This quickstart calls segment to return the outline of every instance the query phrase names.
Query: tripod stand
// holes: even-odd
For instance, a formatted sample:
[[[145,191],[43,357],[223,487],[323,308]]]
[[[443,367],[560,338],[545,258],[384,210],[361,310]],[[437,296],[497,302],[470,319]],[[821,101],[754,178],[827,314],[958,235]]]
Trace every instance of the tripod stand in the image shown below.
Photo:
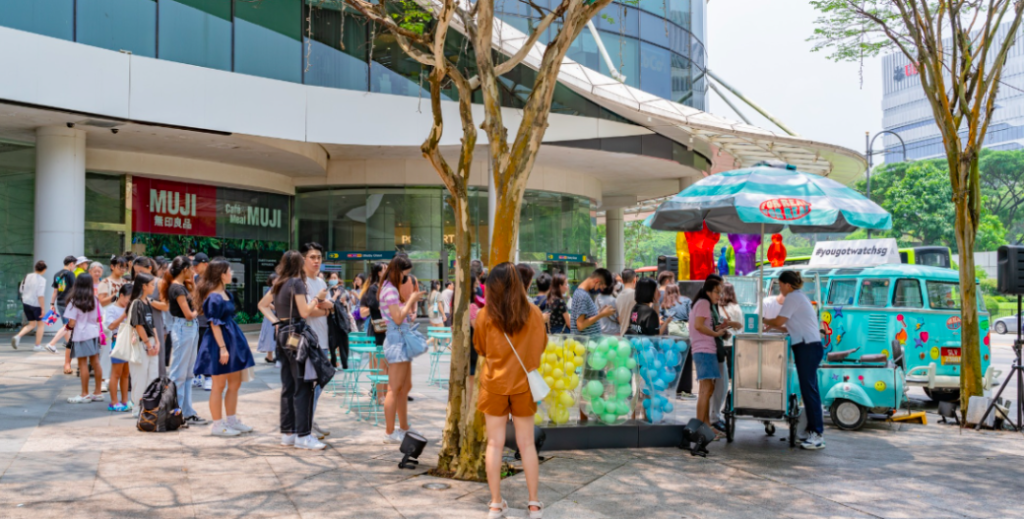
[[[1021,321],[1022,307],[1022,296],[1018,294],[1017,309],[1017,337],[1013,345],[1016,360],[1009,373],[979,422],[974,429],[979,430],[981,426],[995,407],[1003,392],[1015,375],[1017,380],[1017,396],[1016,400],[1017,418],[1015,423],[1008,415],[1006,418],[1016,432],[1024,432],[1024,364],[1022,364],[1022,347],[1024,347],[1024,338],[1022,338],[1022,325]]]

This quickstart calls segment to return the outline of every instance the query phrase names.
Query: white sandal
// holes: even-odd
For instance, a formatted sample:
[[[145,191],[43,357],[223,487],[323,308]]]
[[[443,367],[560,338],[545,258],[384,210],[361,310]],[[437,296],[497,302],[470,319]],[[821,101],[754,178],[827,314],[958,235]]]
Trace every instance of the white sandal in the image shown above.
[[[538,501],[528,501],[528,510],[530,519],[542,519],[543,511],[543,504]],[[538,507],[538,510],[534,511],[529,508],[533,506]]]
[[[489,510],[488,519],[500,519],[505,517],[508,509],[507,501],[504,498],[501,503],[493,503],[489,504]],[[501,510],[493,510],[498,507]]]

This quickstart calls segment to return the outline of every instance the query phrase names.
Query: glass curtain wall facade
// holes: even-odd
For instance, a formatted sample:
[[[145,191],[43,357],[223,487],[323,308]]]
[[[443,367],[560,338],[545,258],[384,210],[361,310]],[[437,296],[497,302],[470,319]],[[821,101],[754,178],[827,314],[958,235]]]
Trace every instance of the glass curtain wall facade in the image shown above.
[[[627,78],[624,83],[652,94],[702,110],[706,109],[706,51],[703,43],[704,21],[704,0],[667,0],[662,2],[642,1],[636,6],[615,2],[604,9],[593,21],[616,70]],[[566,56],[583,65],[607,75],[611,75],[608,65],[602,57],[591,32],[584,27]],[[527,33],[531,32],[537,21],[536,11],[527,4],[516,0],[496,3],[495,8],[502,20]],[[553,0],[535,2],[544,9],[554,5]],[[547,44],[555,33],[550,30],[540,41]]]
[[[205,67],[318,86],[430,98],[426,82],[427,68],[406,57],[390,35],[352,13],[338,0],[0,0],[0,25],[117,51]],[[706,85],[704,76],[706,53],[700,36],[703,32],[703,0],[668,0],[661,2],[640,2],[640,9],[614,2],[593,20],[618,72],[626,76],[626,84],[671,100],[704,110]],[[609,74],[608,65],[601,58],[592,34],[585,28],[571,48],[567,56],[591,68]],[[501,19],[527,32],[535,22],[527,4],[517,0],[506,0],[495,5]],[[520,66],[503,81],[507,90],[506,107],[520,106],[529,90],[521,91],[517,77],[530,80],[522,82],[532,86],[532,70]],[[588,115],[585,111],[608,113],[595,107],[584,110],[564,108],[586,102],[561,85],[554,104],[565,113]],[[472,69],[474,61],[461,35],[453,32],[449,40],[449,48],[463,66]],[[558,28],[554,27],[540,40],[546,44]],[[548,8],[554,0],[540,0],[537,4]],[[458,96],[453,90],[445,94],[454,101]]]
[[[34,188],[35,148],[0,141],[0,237],[0,290],[0,299],[3,303],[0,313],[0,328],[12,328],[22,323],[22,306],[18,288],[21,281],[33,269],[34,217]],[[62,266],[49,265],[47,275],[48,281]]]
[[[454,258],[455,218],[453,208],[447,203],[448,192],[442,187],[416,187],[394,188],[356,187],[352,188],[328,188],[303,191],[295,195],[299,242],[318,241],[331,251],[357,252],[380,251],[399,251],[408,254],[414,263],[414,273],[422,280],[440,279],[439,263],[445,257],[450,263]],[[589,254],[591,235],[591,201],[584,197],[529,190],[525,195],[522,209],[519,247],[521,259],[525,261],[544,261],[547,253]],[[488,210],[486,189],[473,188],[469,193],[471,257],[485,258],[489,245]],[[350,282],[354,276],[366,269],[363,261],[342,261],[337,263],[345,279]]]

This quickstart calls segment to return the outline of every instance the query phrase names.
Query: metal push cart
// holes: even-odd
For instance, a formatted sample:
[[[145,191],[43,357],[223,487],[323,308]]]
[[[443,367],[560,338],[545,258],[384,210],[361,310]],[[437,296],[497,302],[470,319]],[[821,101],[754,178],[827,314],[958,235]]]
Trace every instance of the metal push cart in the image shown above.
[[[737,334],[732,352],[732,363],[731,384],[723,414],[726,427],[726,436],[728,443],[734,441],[736,420],[744,418],[763,422],[766,435],[773,436],[776,430],[774,422],[785,421],[789,429],[789,446],[795,448],[802,411],[799,384],[792,351],[787,335],[777,333],[764,333],[758,327],[753,330],[746,326],[746,333]],[[745,315],[745,323],[760,323],[761,304],[759,300],[752,303],[750,297],[759,298],[763,291],[745,289],[736,291]],[[819,278],[816,273],[813,279],[805,280],[803,291],[816,306],[820,304]],[[737,287],[745,282],[740,278],[730,279]],[[760,286],[764,288],[764,283],[758,278],[748,277]],[[769,289],[768,296],[778,295]],[[752,308],[757,315],[748,314]]]

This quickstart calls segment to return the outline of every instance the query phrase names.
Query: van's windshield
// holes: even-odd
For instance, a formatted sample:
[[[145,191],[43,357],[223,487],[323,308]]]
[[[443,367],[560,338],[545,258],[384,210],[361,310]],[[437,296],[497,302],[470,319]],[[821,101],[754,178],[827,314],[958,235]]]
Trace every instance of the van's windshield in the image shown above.
[[[949,310],[959,310],[961,307],[961,294],[959,284],[950,282],[930,281],[926,281],[929,305],[931,309]]]

